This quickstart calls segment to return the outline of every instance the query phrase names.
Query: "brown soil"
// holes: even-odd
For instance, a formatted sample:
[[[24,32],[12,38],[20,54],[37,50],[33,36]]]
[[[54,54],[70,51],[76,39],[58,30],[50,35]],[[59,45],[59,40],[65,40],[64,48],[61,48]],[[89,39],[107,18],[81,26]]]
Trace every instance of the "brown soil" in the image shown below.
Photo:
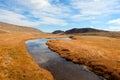
[[[89,70],[90,70],[101,76],[102,76],[109,80],[120,80],[120,43],[119,45],[120,41],[120,38],[112,38],[106,37],[90,36],[76,36],[72,37],[74,39],[72,40],[51,40],[47,42],[47,44],[51,50],[52,50],[59,53],[62,57],[68,59],[66,60],[70,60],[76,63],[82,64],[87,66]]]

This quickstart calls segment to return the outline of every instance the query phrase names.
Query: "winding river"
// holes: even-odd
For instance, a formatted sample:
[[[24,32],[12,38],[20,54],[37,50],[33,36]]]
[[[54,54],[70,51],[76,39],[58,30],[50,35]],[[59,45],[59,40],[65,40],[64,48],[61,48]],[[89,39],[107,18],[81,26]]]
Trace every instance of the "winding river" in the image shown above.
[[[43,39],[38,39],[26,41],[27,47],[27,48],[29,52],[32,56],[36,62],[37,64],[51,72],[55,79],[56,80],[105,80],[102,77],[98,76],[92,72],[88,70],[85,66],[72,63],[73,62],[68,61],[63,58],[62,58],[56,53],[50,50],[46,44],[46,41],[51,40],[56,40],[55,38],[49,39],[41,38]],[[71,40],[68,38],[56,38],[60,40],[62,39],[65,40]]]

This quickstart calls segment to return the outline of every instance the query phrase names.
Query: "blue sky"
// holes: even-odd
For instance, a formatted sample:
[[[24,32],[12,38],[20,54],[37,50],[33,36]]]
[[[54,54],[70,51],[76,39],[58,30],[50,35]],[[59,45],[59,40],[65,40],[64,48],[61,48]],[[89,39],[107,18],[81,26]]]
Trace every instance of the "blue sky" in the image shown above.
[[[88,27],[101,29],[113,31],[120,31],[120,0],[0,0],[0,21],[3,22],[25,26],[37,28],[43,31],[47,32],[51,32],[55,30],[67,30],[73,28],[84,28]]]

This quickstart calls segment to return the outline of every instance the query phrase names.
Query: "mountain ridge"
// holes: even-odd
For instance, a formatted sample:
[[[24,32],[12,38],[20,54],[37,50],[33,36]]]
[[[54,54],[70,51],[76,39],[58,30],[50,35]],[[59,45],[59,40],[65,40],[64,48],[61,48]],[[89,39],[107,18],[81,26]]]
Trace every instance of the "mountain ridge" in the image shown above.
[[[108,31],[98,29],[90,28],[73,28],[65,31],[59,30],[52,31],[54,32],[51,33],[56,34],[63,33],[68,34],[81,33],[94,32],[110,32]]]
[[[109,37],[120,38],[120,31],[110,31],[97,29],[91,28],[74,28],[72,29],[67,30],[62,32],[64,33],[59,33],[59,32],[55,34],[61,34],[72,35],[85,36],[105,36]],[[51,33],[53,33],[57,32],[55,31],[53,32]]]
[[[102,30],[91,28],[75,28],[65,31],[66,35],[67,34],[80,33],[95,32],[107,32],[109,31]]]

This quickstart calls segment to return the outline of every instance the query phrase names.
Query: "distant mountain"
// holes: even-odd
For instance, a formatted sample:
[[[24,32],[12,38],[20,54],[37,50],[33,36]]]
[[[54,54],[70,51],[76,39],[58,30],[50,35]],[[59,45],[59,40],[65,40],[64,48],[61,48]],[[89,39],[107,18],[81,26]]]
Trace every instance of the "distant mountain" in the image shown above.
[[[43,32],[39,30],[34,28],[22,26],[15,25],[2,22],[0,22],[0,32],[3,32],[1,33],[5,32],[9,33],[10,32],[21,32],[34,33],[41,33]]]
[[[114,32],[116,31],[112,32],[114,31],[108,31],[102,30],[91,28],[75,28],[68,30],[61,34],[68,34],[72,35],[85,36],[106,36],[111,37],[120,38],[120,32]],[[53,32],[56,34],[60,34],[62,33],[58,30]]]
[[[106,32],[108,31],[101,30],[90,28],[75,28],[65,31],[66,34],[70,34],[79,33],[83,33],[96,32]]]
[[[57,30],[51,33],[54,34],[61,34],[65,32],[61,30]]]

